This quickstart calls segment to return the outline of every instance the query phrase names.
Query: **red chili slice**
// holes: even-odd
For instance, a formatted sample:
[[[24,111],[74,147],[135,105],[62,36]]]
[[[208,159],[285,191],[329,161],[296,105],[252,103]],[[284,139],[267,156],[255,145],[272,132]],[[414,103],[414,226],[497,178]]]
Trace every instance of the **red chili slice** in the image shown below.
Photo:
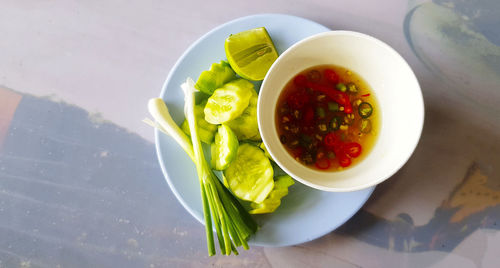
[[[370,93],[366,94],[361,95],[361,97],[366,97],[370,96]]]
[[[301,87],[305,87],[307,84],[307,77],[304,75],[297,75],[294,79],[294,84]]]
[[[340,166],[345,167],[347,167],[351,165],[351,163],[352,163],[350,158],[345,155],[340,155],[342,156],[338,157]]]
[[[332,148],[338,145],[339,144],[339,140],[335,133],[331,132],[327,134],[326,134],[323,140],[324,144],[329,148]]]
[[[346,93],[335,90],[329,86],[323,85],[316,83],[311,82],[307,82],[307,87],[308,87],[316,91],[322,92],[323,93],[328,96],[328,97],[344,107],[344,112],[350,114],[348,113],[352,113],[352,107],[350,102],[349,97]]]
[[[329,159],[325,157],[320,159],[319,159],[315,162],[315,166],[319,169],[328,169],[331,165],[331,163]]]
[[[324,71],[324,75],[327,80],[332,83],[337,84],[339,81],[340,80],[338,75],[333,70],[329,69],[325,69]]]
[[[355,142],[351,142],[344,145],[343,148],[344,153],[353,158],[357,157],[361,154],[362,148],[360,144]]]
[[[353,110],[351,104],[347,105],[345,105],[344,108],[344,112],[348,114],[351,114]]]

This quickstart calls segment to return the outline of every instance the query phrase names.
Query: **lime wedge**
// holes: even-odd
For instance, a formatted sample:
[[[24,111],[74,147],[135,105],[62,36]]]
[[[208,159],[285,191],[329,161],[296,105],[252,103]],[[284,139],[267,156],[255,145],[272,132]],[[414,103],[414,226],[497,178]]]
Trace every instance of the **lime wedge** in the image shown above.
[[[231,35],[225,40],[225,50],[226,56],[231,66],[236,73],[243,78],[250,80],[257,81],[263,80],[267,72],[278,56],[276,49],[267,31],[264,27],[260,27]]]

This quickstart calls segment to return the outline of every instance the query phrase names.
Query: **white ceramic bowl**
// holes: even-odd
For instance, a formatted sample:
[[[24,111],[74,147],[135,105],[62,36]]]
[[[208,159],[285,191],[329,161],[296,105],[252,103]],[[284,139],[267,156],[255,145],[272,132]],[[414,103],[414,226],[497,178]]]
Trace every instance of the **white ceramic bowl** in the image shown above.
[[[271,67],[262,84],[259,95],[258,110],[258,122],[262,138],[270,154],[280,167],[297,180],[304,184],[317,189],[336,192],[355,191],[375,185],[390,177],[404,165],[413,152],[420,138],[424,120],[424,108],[423,99],[417,79],[406,61],[394,50],[382,41],[361,33],[346,31],[331,31],[312,36],[293,45],[282,54]],[[310,169],[293,159],[280,142],[275,124],[275,113],[277,100],[285,84],[297,74],[307,68],[325,64],[331,64],[341,66],[356,72],[370,85],[377,99],[381,116],[381,126],[377,141],[371,152],[359,163],[352,167],[342,171],[326,172]]]

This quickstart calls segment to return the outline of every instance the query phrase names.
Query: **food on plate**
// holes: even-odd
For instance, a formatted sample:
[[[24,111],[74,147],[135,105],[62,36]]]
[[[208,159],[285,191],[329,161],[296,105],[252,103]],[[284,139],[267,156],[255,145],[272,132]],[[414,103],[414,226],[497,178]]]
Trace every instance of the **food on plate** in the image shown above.
[[[281,93],[276,107],[276,124],[281,143],[294,158],[306,166],[314,169],[332,171],[346,168],[355,164],[368,154],[375,143],[380,125],[380,116],[377,112],[377,102],[369,85],[357,74],[343,67],[331,65],[322,65],[309,68],[301,72],[288,82]]]
[[[239,143],[237,138],[231,128],[223,124],[218,127],[218,131],[215,135],[215,142],[211,146],[211,163],[212,167],[216,170],[222,170],[226,169],[229,165],[235,158],[237,154]]]
[[[275,211],[281,204],[281,199],[288,194],[288,188],[295,183],[292,178],[288,175],[283,175],[275,178],[273,190],[270,193],[267,198],[260,203],[251,203],[252,210],[249,211],[250,214],[257,214],[270,213]]]
[[[247,107],[240,116],[226,123],[234,132],[240,140],[247,140],[260,141],[261,139],[260,133],[258,128],[257,113],[257,108],[258,96],[255,90],[251,90],[252,94],[250,98],[249,103]]]
[[[209,256],[214,255],[215,251],[212,224],[215,228],[220,248],[222,254],[228,255],[232,253],[238,254],[237,247],[248,249],[247,239],[257,231],[257,226],[250,214],[272,213],[280,206],[282,198],[288,194],[288,188],[293,184],[293,180],[289,175],[273,176],[276,174],[269,155],[263,144],[258,145],[261,138],[258,127],[257,116],[258,95],[252,83],[246,79],[262,80],[277,56],[274,46],[265,28],[257,28],[230,36],[226,41],[226,55],[230,63],[223,61],[211,65],[210,69],[201,73],[196,83],[190,77],[181,86],[185,96],[185,119],[179,128],[170,116],[168,109],[162,99],[151,99],[148,106],[155,121],[144,120],[149,124],[172,137],[185,151],[195,164],[200,184]],[[210,145],[210,166],[205,157],[202,142]],[[195,93],[198,89],[206,99],[195,106]],[[222,184],[217,174],[222,177]]]
[[[230,35],[225,42],[225,50],[228,61],[234,71],[243,78],[254,81],[258,81],[263,80],[267,72],[278,56],[278,54],[272,40],[267,31],[264,27],[261,27]]]
[[[264,143],[262,143],[264,142],[260,143],[259,147],[263,150],[266,156],[270,159],[274,161],[268,151],[267,148],[266,148]]]
[[[215,90],[212,95],[208,98],[207,103],[204,109],[205,117],[206,121],[212,124],[221,124],[234,119],[241,115],[248,105],[254,89],[254,85],[250,82],[244,79],[237,79],[225,84],[221,87]]]
[[[211,144],[214,139],[215,134],[217,130],[217,125],[210,124],[205,120],[204,109],[206,102],[202,102],[194,107],[194,111],[196,115],[196,117],[198,128],[199,136],[201,141],[207,144]],[[190,136],[190,131],[188,122],[185,119],[181,125],[181,128],[186,135]]]
[[[209,70],[203,71],[198,78],[195,85],[195,88],[209,95],[213,94],[214,91],[226,83],[232,80],[236,79],[236,74],[232,69],[227,61],[222,61],[219,63],[213,63]]]
[[[240,199],[257,203],[262,203],[272,190],[274,186],[273,175],[273,169],[269,159],[259,147],[246,143],[239,146],[236,158],[229,165],[223,172],[226,182],[232,192]]]
[[[228,255],[232,252],[238,254],[236,247],[242,246],[245,249],[249,249],[247,241],[249,237],[257,231],[257,225],[248,213],[243,207],[222,184],[210,167],[206,160],[201,146],[201,142],[198,135],[198,127],[196,123],[196,115],[194,111],[194,81],[188,79],[182,86],[185,96],[185,108],[186,116],[191,132],[191,139],[179,128],[170,115],[168,109],[163,100],[159,98],[151,99],[148,104],[149,110],[160,130],[166,133],[174,139],[185,151],[195,163],[200,184],[200,190],[202,198],[204,217],[208,251],[209,256],[215,255],[215,249],[212,226],[214,224],[220,248],[222,254]]]

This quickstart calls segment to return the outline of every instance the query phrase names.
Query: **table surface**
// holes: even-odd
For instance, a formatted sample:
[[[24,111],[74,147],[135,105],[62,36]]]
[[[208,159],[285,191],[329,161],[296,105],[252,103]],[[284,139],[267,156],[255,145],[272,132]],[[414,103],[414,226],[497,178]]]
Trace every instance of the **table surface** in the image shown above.
[[[498,267],[500,259],[500,105],[500,4],[497,0],[375,1],[284,1],[179,1],[141,0],[69,1],[2,0],[0,14],[0,197],[0,267],[202,267],[207,266],[272,267]],[[146,106],[147,100],[158,95],[168,72],[186,48],[210,29],[235,18],[260,13],[281,13],[304,17],[331,28],[363,32],[383,40],[403,55],[417,75],[424,95],[426,115],[422,138],[413,156],[397,174],[377,187],[373,195],[359,212],[339,229],[311,242],[290,247],[274,248],[254,247],[238,256],[207,258],[203,227],[183,209],[166,184],[156,159],[153,131],[140,121],[147,115]]]

